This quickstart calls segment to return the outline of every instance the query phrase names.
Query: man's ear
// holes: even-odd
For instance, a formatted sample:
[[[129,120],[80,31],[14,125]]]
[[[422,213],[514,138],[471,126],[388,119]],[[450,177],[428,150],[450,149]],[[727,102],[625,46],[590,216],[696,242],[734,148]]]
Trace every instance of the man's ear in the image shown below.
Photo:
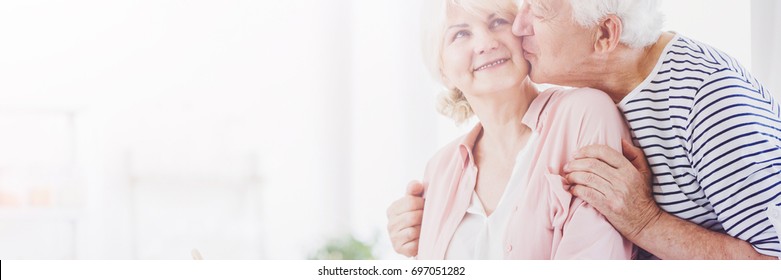
[[[615,49],[619,45],[623,27],[621,19],[617,16],[612,14],[603,18],[599,23],[597,27],[594,49],[599,53],[608,53]]]

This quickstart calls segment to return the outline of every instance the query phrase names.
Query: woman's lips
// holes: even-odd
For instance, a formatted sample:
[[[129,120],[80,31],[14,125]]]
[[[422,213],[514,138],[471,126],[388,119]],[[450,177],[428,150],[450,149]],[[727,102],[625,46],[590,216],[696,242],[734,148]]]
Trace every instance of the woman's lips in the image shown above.
[[[504,63],[510,60],[508,59],[510,58],[501,58],[503,59],[496,60],[492,62],[487,63],[477,68],[473,69],[474,73],[475,72],[487,69]]]

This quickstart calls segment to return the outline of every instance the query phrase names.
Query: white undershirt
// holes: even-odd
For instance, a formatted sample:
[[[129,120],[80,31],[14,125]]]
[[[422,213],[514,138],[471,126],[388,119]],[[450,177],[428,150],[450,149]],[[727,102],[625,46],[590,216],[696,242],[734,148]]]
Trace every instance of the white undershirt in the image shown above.
[[[524,148],[518,153],[512,173],[505,189],[495,210],[491,215],[487,216],[477,193],[473,191],[468,208],[464,217],[456,229],[445,254],[445,259],[476,259],[480,260],[489,259],[504,259],[503,242],[512,211],[512,201],[518,199],[522,182],[526,181],[525,175],[530,163],[531,152],[529,147],[536,147],[536,133],[532,133]],[[462,184],[475,182],[475,180],[462,180]]]

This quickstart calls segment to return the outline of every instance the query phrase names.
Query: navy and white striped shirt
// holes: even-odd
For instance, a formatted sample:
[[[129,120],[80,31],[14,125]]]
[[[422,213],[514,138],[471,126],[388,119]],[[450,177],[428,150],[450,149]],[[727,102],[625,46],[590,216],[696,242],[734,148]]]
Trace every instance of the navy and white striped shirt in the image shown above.
[[[733,58],[711,47],[677,34],[666,48],[656,67],[646,80],[624,98],[619,105],[629,124],[635,143],[643,149],[654,175],[653,196],[662,209],[674,215],[715,231],[725,232],[734,237],[750,242],[759,253],[781,257],[781,247],[778,234],[781,230],[773,227],[766,211],[770,205],[781,205],[781,109],[770,93]]]

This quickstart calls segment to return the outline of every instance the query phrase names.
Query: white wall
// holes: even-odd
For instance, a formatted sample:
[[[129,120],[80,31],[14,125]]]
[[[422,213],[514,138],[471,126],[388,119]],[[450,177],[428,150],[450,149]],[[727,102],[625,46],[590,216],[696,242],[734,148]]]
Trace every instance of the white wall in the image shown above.
[[[729,54],[737,59],[746,67],[750,69],[752,65],[751,46],[751,9],[749,1],[720,0],[691,0],[677,1],[667,0],[662,2],[662,9],[665,16],[664,30],[674,31],[686,36],[715,47]]]
[[[74,251],[54,256],[85,258],[188,258],[191,247],[198,247],[207,258],[305,258],[330,235],[349,231],[347,200],[332,195],[349,191],[340,182],[349,181],[349,150],[350,94],[349,1],[113,1],[37,1],[2,1],[0,7],[0,90],[3,94],[2,110],[76,112],[77,164],[84,192],[80,194],[78,229],[60,235],[76,235]],[[28,205],[0,208],[15,220],[18,212],[37,210]],[[29,248],[5,248],[0,253],[12,258],[36,255],[15,254]],[[54,250],[41,241],[34,251]],[[44,210],[61,211],[59,205],[45,205]],[[42,252],[38,257],[53,256]],[[12,184],[5,189],[20,188]]]
[[[718,48],[739,60],[778,99],[781,99],[781,52],[777,51],[781,48],[781,4],[774,0],[731,1],[727,0],[697,0],[675,1],[668,0],[663,2],[663,9],[666,15],[665,29],[675,31]]]
[[[776,96],[777,100],[781,100],[781,50],[781,9],[781,3],[773,0],[751,0],[752,15],[751,19],[752,27],[751,33],[752,37],[752,43],[751,47],[753,55],[753,72],[758,79]]]

